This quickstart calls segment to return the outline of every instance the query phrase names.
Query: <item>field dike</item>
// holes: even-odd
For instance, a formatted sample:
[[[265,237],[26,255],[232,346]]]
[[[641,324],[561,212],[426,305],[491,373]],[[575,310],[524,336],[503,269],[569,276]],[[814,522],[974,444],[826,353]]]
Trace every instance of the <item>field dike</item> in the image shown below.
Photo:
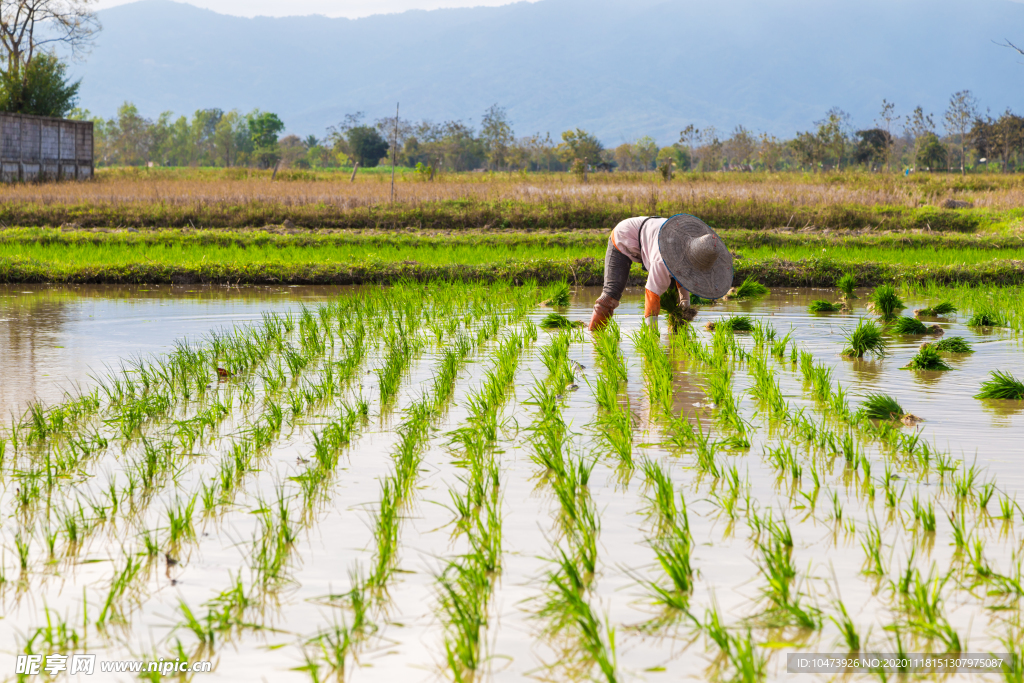
[[[603,262],[595,258],[509,260],[477,265],[374,262],[361,264],[315,263],[290,264],[270,263],[241,264],[219,263],[192,265],[149,263],[128,263],[112,265],[71,264],[0,256],[0,283],[129,284],[334,285],[385,284],[406,281],[427,282],[435,280],[474,282],[510,281],[517,284],[530,280],[541,282],[567,281],[578,286],[600,286],[603,282]],[[735,264],[734,286],[751,276],[769,286],[811,286],[830,287],[846,273],[853,273],[861,285],[871,286],[883,283],[922,284],[926,283],[1012,285],[1024,284],[1024,260],[996,259],[980,264],[941,265],[915,264],[849,263],[823,257],[797,260],[774,258],[756,261],[738,260]],[[643,286],[647,275],[635,265],[628,282],[632,286]]]

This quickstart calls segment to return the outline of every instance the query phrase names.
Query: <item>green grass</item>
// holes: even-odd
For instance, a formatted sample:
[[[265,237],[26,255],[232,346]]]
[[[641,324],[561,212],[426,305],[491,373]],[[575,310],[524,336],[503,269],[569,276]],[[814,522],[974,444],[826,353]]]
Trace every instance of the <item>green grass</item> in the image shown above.
[[[975,352],[968,341],[962,337],[958,336],[952,336],[942,339],[934,344],[935,349],[940,352],[956,354],[970,354]]]
[[[861,414],[871,419],[884,420],[897,420],[906,413],[896,399],[888,395],[879,393],[872,393],[865,396],[861,409]]]
[[[813,313],[828,312],[835,312],[841,310],[841,306],[828,301],[818,299],[820,300],[813,300],[809,306],[809,312]]]
[[[990,377],[982,383],[981,391],[974,397],[981,399],[1024,400],[1024,383],[1008,372],[1000,371],[992,371]]]

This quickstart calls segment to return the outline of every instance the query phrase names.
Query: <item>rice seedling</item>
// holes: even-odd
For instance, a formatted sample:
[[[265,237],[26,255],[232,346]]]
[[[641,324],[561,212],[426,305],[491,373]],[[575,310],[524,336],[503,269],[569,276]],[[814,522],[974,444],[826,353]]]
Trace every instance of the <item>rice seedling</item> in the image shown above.
[[[999,500],[1000,513],[999,514],[1000,518],[1007,522],[1012,522],[1017,505],[1014,498],[1012,499],[1006,495],[1002,495]]]
[[[834,312],[839,311],[843,308],[841,305],[834,304],[825,300],[817,299],[819,300],[814,300],[810,303],[808,308],[809,312],[814,313]]]
[[[585,323],[581,321],[572,321],[560,314],[553,312],[549,312],[542,320],[539,325],[542,329],[560,329],[562,330],[585,327]]]
[[[751,332],[755,328],[752,320],[749,316],[741,315],[739,316],[733,316],[709,322],[705,325],[705,329],[712,331],[716,331],[720,329],[730,332]]]
[[[687,527],[677,527],[668,535],[653,541],[652,546],[660,566],[669,580],[670,586],[666,588],[656,582],[647,583],[657,602],[670,608],[685,611],[689,605],[689,597],[694,587],[694,571],[691,564],[692,539]]]
[[[690,302],[691,306],[708,306],[713,305],[717,302],[712,299],[707,299],[691,293],[690,296]]]
[[[1008,372],[995,370],[991,372],[989,378],[982,383],[981,391],[974,397],[980,399],[1011,400],[1024,400],[1024,383]]]
[[[857,630],[856,625],[850,617],[845,606],[841,600],[837,600],[836,606],[839,611],[839,615],[830,615],[828,620],[832,621],[842,634],[844,641],[849,652],[855,653],[860,651],[862,642],[860,635]]]
[[[941,358],[936,345],[926,343],[922,345],[918,352],[904,369],[908,369],[934,371],[945,371],[954,369]]]
[[[906,413],[896,399],[888,395],[879,393],[866,394],[862,403],[861,410],[858,412],[865,417],[876,420],[898,420]]]
[[[886,572],[882,557],[882,543],[881,532],[875,522],[869,520],[867,531],[861,542],[861,547],[865,555],[865,563],[862,571],[864,574],[882,577]]]
[[[751,277],[747,277],[738,287],[734,287],[727,295],[727,298],[736,299],[749,299],[760,298],[770,293],[768,288]]]
[[[917,317],[941,317],[946,316],[952,313],[956,313],[958,310],[952,303],[948,302],[942,302],[934,306],[915,310],[914,312]]]
[[[1006,326],[1005,321],[999,316],[993,312],[979,311],[972,315],[966,324],[970,327],[1002,327]]]
[[[923,323],[915,318],[904,316],[900,316],[894,320],[891,328],[895,333],[905,335],[921,335],[929,333],[928,327]]]
[[[882,331],[875,322],[869,320],[861,319],[856,328],[845,334],[846,346],[841,353],[846,357],[861,358],[868,354],[872,354],[880,358],[885,356],[888,343],[882,335]]]
[[[615,632],[606,621],[602,624],[585,598],[582,584],[576,571],[573,561],[560,550],[560,566],[562,571],[549,573],[548,580],[566,622],[571,625],[586,657],[597,666],[607,683],[615,683],[618,679],[615,645]]]
[[[881,285],[874,290],[871,296],[871,303],[874,309],[881,317],[885,321],[889,321],[893,319],[898,311],[902,310],[905,306],[904,302],[900,299],[894,286],[890,285]]]
[[[845,298],[850,299],[855,299],[854,292],[857,285],[856,277],[850,273],[846,273],[839,278],[836,283],[836,287],[842,292]]]
[[[958,336],[951,336],[934,343],[935,349],[940,352],[954,354],[970,354],[975,352],[968,341],[962,337]]]
[[[670,326],[670,330],[674,333],[678,332],[683,327],[685,323],[690,322],[697,312],[692,308],[684,308],[680,304],[678,291],[674,287],[670,287],[661,297],[661,311],[665,314]]]
[[[545,305],[556,307],[568,307],[571,302],[571,289],[568,283],[563,281],[556,283],[548,288],[546,296]]]

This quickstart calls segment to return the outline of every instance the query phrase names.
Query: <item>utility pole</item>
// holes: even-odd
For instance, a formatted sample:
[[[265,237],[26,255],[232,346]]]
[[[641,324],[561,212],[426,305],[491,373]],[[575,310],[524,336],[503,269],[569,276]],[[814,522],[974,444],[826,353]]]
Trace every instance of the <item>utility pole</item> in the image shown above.
[[[392,148],[392,166],[391,189],[391,202],[394,203],[395,185],[395,166],[397,147],[398,124],[399,118],[399,109],[400,103],[396,103],[396,116],[394,126],[394,132]]]

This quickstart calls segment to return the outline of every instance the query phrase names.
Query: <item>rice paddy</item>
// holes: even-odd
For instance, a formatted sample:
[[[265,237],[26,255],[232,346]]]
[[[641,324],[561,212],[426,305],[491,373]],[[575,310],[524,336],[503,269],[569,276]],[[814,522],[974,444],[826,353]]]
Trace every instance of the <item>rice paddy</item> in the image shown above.
[[[703,305],[695,321],[660,330],[642,322],[643,293],[630,290],[609,325],[593,335],[581,329],[600,290],[559,286],[434,283],[319,291],[318,301],[295,300],[247,323],[179,337],[170,352],[128,356],[110,370],[96,369],[63,399],[20,406],[0,439],[0,502],[9,512],[0,534],[4,634],[12,652],[101,652],[101,657],[215,661],[215,676],[229,680],[783,680],[787,651],[1019,652],[1023,513],[1016,503],[1024,478],[1012,457],[1024,425],[1020,339],[1015,327],[969,327],[979,307],[1011,323],[1019,319],[998,293],[979,301],[968,289],[892,290],[871,311],[849,291],[849,310],[809,315],[810,303],[837,293],[776,288],[758,297]],[[876,318],[945,301],[957,306],[936,322],[946,335],[926,345]],[[4,289],[0,312],[5,333],[34,296]],[[927,351],[956,372],[902,371]]]

